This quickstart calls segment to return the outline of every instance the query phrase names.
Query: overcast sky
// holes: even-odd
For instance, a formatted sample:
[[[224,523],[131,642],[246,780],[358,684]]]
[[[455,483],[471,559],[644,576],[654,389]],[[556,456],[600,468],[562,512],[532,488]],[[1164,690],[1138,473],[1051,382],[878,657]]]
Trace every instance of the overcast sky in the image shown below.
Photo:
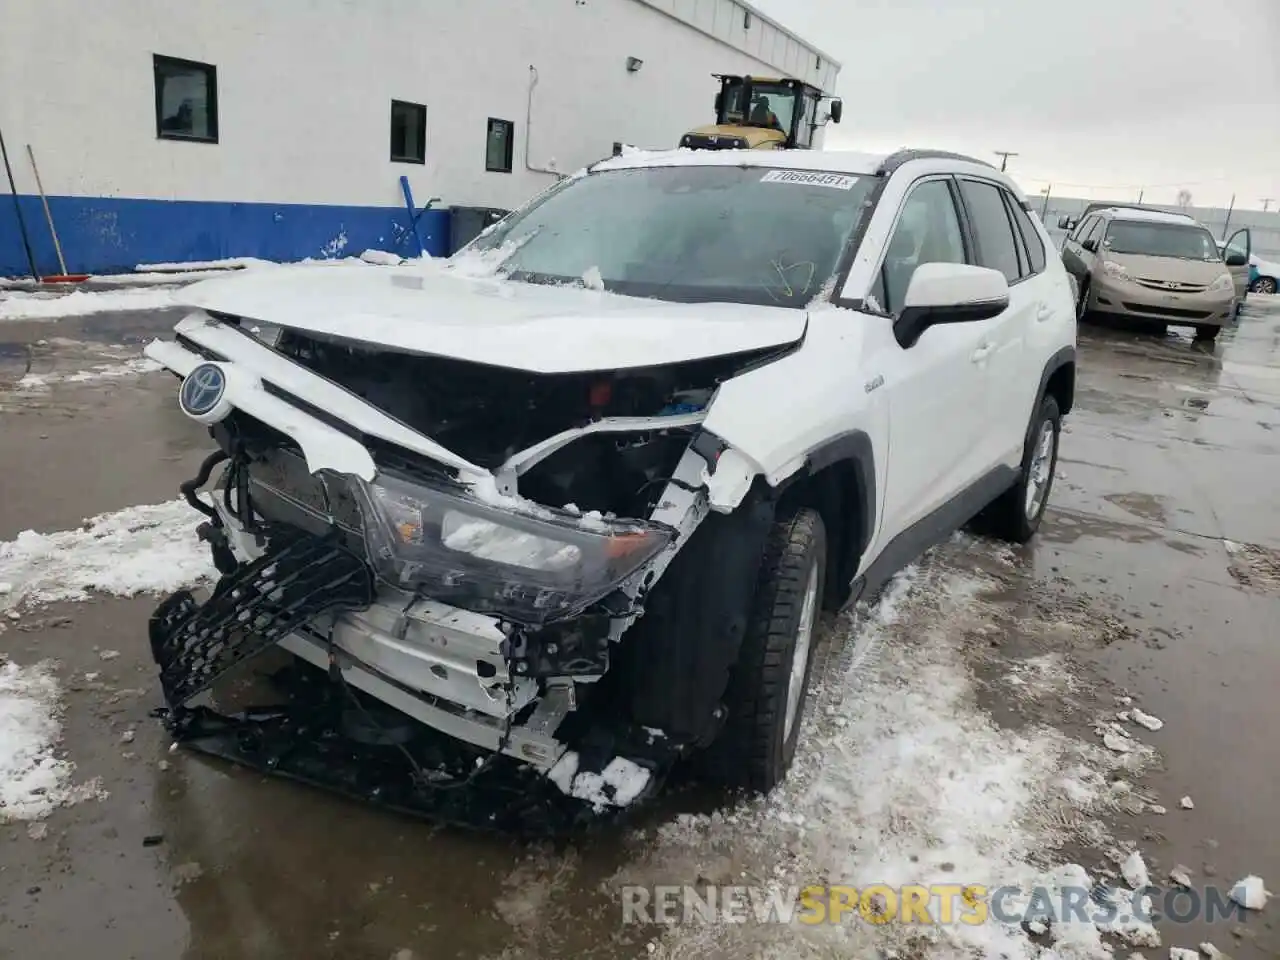
[[[1007,167],[1029,196],[1053,181],[1053,195],[1133,200],[1144,186],[1147,202],[1171,203],[1184,186],[1198,205],[1226,205],[1234,192],[1238,208],[1261,208],[1261,198],[1273,196],[1272,211],[1280,205],[1280,0],[752,0],[756,6],[842,63],[837,92],[844,98],[843,122],[827,127],[827,146],[881,151],[908,145],[955,149],[989,159],[993,150],[1018,151]]]

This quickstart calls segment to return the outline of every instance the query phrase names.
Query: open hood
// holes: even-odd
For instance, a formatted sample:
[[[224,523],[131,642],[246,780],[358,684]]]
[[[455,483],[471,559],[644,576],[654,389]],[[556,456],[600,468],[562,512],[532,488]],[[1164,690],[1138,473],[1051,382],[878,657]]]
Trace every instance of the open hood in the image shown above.
[[[807,318],[804,310],[723,303],[678,304],[571,287],[556,287],[456,275],[437,265],[418,268],[401,266],[322,270],[276,270],[202,282],[184,289],[179,301],[185,305],[319,334],[366,342],[402,351],[542,373],[561,373],[657,366],[795,343],[803,336]]]

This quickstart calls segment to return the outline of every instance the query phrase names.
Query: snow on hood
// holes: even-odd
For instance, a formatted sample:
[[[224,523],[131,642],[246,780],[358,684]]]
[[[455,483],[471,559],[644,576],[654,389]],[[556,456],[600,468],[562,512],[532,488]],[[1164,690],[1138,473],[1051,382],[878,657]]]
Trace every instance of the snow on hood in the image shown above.
[[[1280,264],[1272,261],[1269,261],[1255,255],[1251,259],[1252,265],[1261,273],[1268,276],[1276,277],[1280,276]]]
[[[804,310],[721,303],[680,304],[630,297],[567,286],[544,286],[483,277],[458,276],[441,269],[417,271],[378,267],[357,271],[267,271],[195,283],[176,296],[180,304],[311,332],[367,342],[400,350],[544,373],[633,368],[706,358],[792,343],[803,337],[807,318]]]

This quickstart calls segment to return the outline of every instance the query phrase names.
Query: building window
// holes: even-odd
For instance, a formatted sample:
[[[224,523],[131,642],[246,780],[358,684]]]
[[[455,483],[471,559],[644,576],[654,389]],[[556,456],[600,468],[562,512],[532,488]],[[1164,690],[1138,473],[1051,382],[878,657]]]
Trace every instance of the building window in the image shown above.
[[[514,132],[514,122],[489,117],[487,128],[486,151],[486,171],[511,173],[512,169]]]
[[[391,104],[391,161],[425,164],[425,141],[426,107],[423,105],[393,100]]]
[[[154,54],[153,59],[157,137],[208,143],[218,143],[218,124],[216,68],[212,65]]]

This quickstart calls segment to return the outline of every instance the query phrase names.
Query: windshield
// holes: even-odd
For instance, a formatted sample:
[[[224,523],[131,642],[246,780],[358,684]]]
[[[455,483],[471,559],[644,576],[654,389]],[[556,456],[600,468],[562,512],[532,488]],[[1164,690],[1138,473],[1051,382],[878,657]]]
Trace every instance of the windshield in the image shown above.
[[[477,239],[460,257],[477,254],[500,275],[527,282],[580,284],[621,294],[681,302],[723,301],[801,307],[813,299],[836,270],[841,251],[863,214],[874,177],[757,167],[693,166],[636,168],[595,173],[567,182],[527,209],[512,215],[491,233]]]
[[[791,130],[796,98],[793,90],[783,84],[753,83],[751,87],[751,103],[745,122],[750,125],[775,128],[787,134]]]
[[[1212,235],[1204,228],[1184,224],[1116,220],[1111,223],[1103,243],[1104,248],[1115,254],[1131,254],[1204,261],[1222,260],[1222,256]]]

